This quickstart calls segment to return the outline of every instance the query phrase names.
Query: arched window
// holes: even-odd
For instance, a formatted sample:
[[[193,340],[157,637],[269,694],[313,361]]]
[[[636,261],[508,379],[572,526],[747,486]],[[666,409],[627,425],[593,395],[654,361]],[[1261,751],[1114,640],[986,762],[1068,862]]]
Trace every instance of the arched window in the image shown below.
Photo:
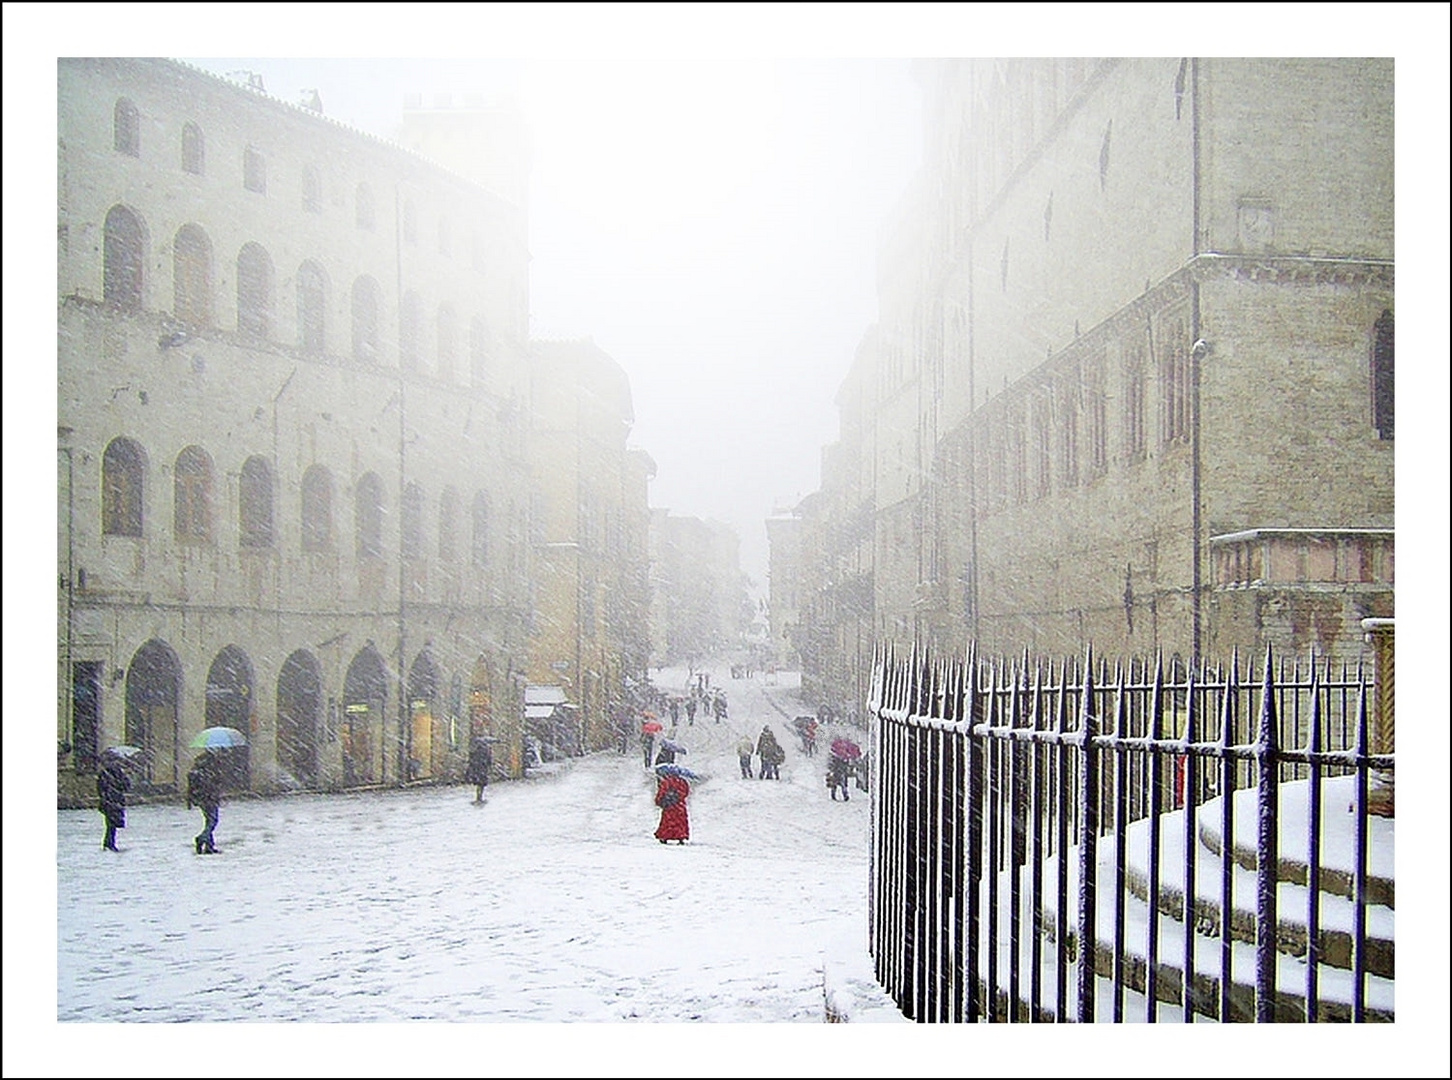
[[[356,227],[371,231],[375,228],[375,211],[373,197],[371,189],[367,183],[361,183],[357,186],[355,199]]]
[[[140,446],[132,440],[122,437],[112,440],[104,452],[102,466],[102,531],[104,535],[139,537],[143,536],[143,507],[145,456]]]
[[[452,306],[445,304],[439,308],[437,320],[437,375],[445,381],[454,381],[457,329],[457,321]]]
[[[177,231],[173,244],[174,270],[174,315],[179,321],[194,326],[204,327],[212,325],[212,251],[210,241],[205,232],[196,224],[187,224]]]
[[[265,158],[259,150],[249,145],[244,151],[243,171],[244,177],[244,189],[261,194],[265,194],[267,185]]]
[[[439,558],[442,563],[449,564],[456,562],[458,553],[457,537],[458,517],[458,494],[454,488],[446,487],[441,495],[439,515]]]
[[[401,505],[401,546],[404,558],[415,559],[423,555],[423,523],[424,495],[419,483],[411,482],[404,487]]]
[[[402,230],[404,242],[412,245],[417,243],[417,216],[413,200],[404,199],[402,206]]]
[[[355,280],[352,291],[353,357],[361,363],[376,363],[379,357],[379,321],[380,293],[378,285],[371,277],[364,276]]]
[[[309,212],[316,213],[322,212],[322,188],[320,174],[316,167],[310,165],[303,168],[302,177],[302,204],[304,209]]]
[[[114,150],[135,157],[139,157],[140,149],[140,123],[138,110],[128,99],[122,98],[115,103],[113,115],[114,141]]]
[[[484,492],[478,492],[473,503],[472,515],[473,519],[472,558],[473,565],[478,568],[488,567],[491,547],[489,534],[491,514],[490,496]]]
[[[190,446],[183,450],[176,460],[174,472],[174,532],[176,540],[186,542],[207,542],[211,541],[212,465],[209,455],[198,446]]]
[[[303,352],[314,355],[323,355],[326,351],[326,324],[327,288],[325,275],[320,266],[311,260],[300,265],[296,278],[298,317],[298,345]]]
[[[411,291],[404,294],[399,314],[399,358],[401,368],[406,371],[418,371],[421,367],[421,305],[417,294]]]
[[[103,268],[103,296],[107,304],[128,312],[138,312],[142,306],[143,288],[143,271],[145,259],[145,233],[140,219],[125,206],[117,205],[111,208],[106,217],[104,227]]]
[[[323,551],[331,548],[333,539],[332,495],[333,485],[330,473],[323,465],[313,465],[304,474],[301,486],[301,544],[304,551]]]
[[[1394,438],[1394,316],[1390,310],[1385,310],[1375,323],[1372,357],[1373,421],[1379,439],[1390,440]]]
[[[440,255],[447,257],[451,255],[452,239],[451,226],[449,220],[446,216],[441,216],[439,220],[438,243],[438,250]]]
[[[475,385],[481,385],[485,380],[488,368],[490,348],[490,334],[486,323],[482,318],[476,317],[471,320],[469,344],[470,352],[471,378]]]
[[[181,164],[184,171],[197,175],[203,175],[205,170],[205,149],[204,136],[197,124],[189,122],[183,126],[181,140]]]
[[[270,337],[271,326],[273,269],[269,254],[259,245],[250,241],[241,248],[237,261],[237,275],[238,331],[242,334],[262,339]]]
[[[382,528],[383,524],[382,485],[376,474],[367,473],[358,481],[355,499],[355,517],[357,554],[360,559],[381,557],[383,553]]]
[[[273,487],[271,471],[266,459],[254,455],[244,462],[239,479],[239,542],[242,547],[267,548],[273,546]]]

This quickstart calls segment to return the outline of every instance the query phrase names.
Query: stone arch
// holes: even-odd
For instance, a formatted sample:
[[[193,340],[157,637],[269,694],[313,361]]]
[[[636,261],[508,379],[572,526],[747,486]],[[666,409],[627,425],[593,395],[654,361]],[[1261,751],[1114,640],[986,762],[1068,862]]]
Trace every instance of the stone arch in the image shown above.
[[[468,702],[470,738],[485,736],[496,736],[494,713],[494,695],[491,671],[487,658],[481,654],[476,660],[472,671]]]
[[[343,713],[340,732],[343,764],[344,784],[348,786],[373,783],[382,778],[383,727],[386,714],[389,682],[386,666],[371,641],[352,659],[345,677]]]
[[[408,779],[425,779],[435,775],[435,719],[439,709],[439,689],[440,681],[438,669],[427,647],[416,656],[409,672],[407,694],[410,723],[409,764]]]
[[[277,685],[277,713],[276,760],[278,767],[303,787],[316,787],[318,779],[318,749],[320,722],[323,703],[321,670],[317,660],[309,651],[302,649],[291,653],[283,664]]]
[[[133,656],[127,669],[124,742],[147,751],[141,766],[144,772],[144,782],[155,789],[175,788],[178,774],[178,745],[182,667],[174,651],[165,640],[153,638],[142,645]]]
[[[238,646],[229,644],[216,655],[209,669],[205,691],[205,727],[229,727],[239,731],[250,741],[254,733],[253,667],[246,653]],[[250,789],[250,744],[224,751],[224,755],[233,783],[241,790]]]

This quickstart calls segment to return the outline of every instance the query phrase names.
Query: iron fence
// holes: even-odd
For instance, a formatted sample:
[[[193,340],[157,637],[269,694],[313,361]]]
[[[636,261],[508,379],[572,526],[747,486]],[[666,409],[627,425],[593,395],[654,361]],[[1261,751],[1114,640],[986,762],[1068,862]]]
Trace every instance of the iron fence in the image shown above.
[[[1147,662],[988,660],[973,654],[950,660],[878,649],[868,705],[874,746],[870,944],[879,980],[909,1018],[924,1021],[1120,1021],[1141,1008],[1144,1020],[1387,1021],[1394,1017],[1394,880],[1389,822],[1369,814],[1368,784],[1390,779],[1395,757],[1368,742],[1369,673],[1326,661],[1278,662],[1269,651],[1260,665]]]

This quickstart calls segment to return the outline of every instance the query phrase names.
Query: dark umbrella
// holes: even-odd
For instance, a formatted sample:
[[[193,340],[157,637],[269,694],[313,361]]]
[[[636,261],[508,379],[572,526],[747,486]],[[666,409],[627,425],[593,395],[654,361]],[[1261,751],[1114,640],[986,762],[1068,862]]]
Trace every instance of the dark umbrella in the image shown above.
[[[685,754],[688,752],[685,747],[667,738],[661,740],[660,748],[669,752],[677,754]]]
[[[674,776],[693,781],[702,780],[701,776],[682,766],[671,763],[667,763],[656,766],[655,770],[659,776]]]
[[[100,755],[100,759],[103,763],[112,762],[128,767],[139,767],[146,756],[146,751],[142,748],[130,745],[118,745],[106,748]]]

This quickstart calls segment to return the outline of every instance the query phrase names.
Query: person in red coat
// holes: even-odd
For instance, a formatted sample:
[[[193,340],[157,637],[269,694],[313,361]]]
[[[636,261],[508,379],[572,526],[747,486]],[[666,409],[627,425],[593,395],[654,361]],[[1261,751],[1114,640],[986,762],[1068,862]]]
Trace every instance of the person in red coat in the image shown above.
[[[661,775],[654,803],[661,808],[661,817],[655,835],[662,845],[672,840],[682,845],[689,837],[689,825],[686,802],[690,792],[689,784],[682,776],[666,774]]]

